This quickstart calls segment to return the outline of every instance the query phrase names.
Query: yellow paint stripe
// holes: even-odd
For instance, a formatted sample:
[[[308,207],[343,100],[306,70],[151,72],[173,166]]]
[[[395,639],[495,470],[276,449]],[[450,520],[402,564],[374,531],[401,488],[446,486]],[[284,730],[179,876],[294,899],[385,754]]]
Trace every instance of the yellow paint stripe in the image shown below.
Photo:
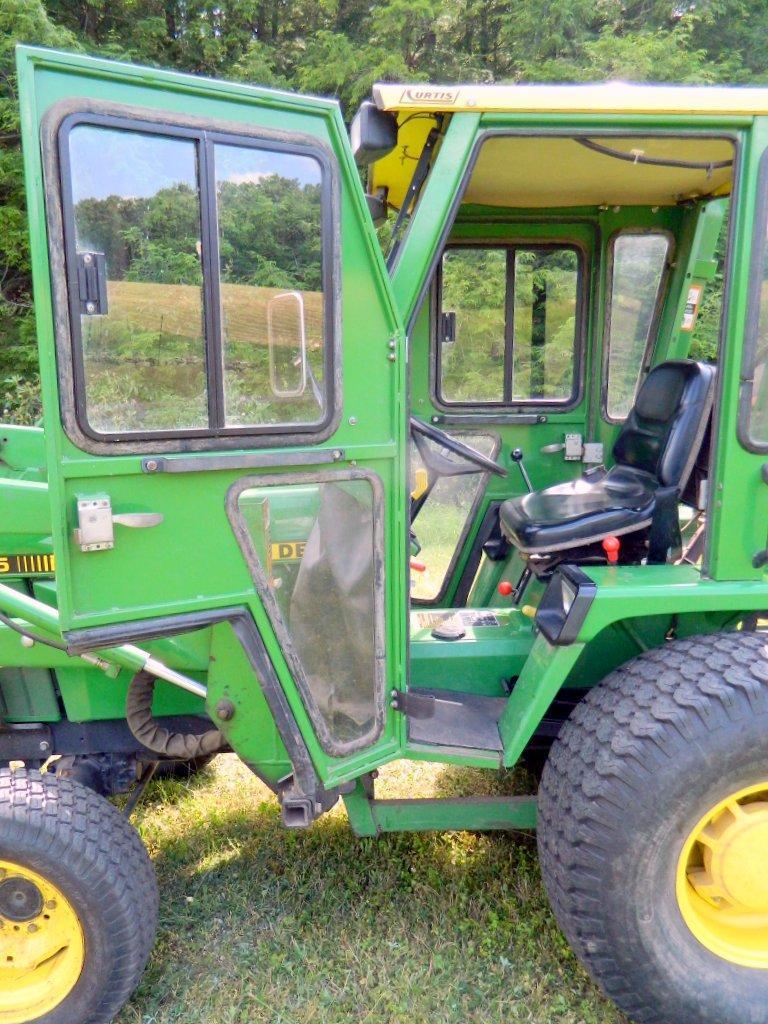
[[[742,87],[651,86],[612,82],[608,83],[575,85],[411,85],[379,83],[373,86],[373,98],[379,109],[394,111],[405,109],[422,111],[529,112],[660,114],[753,116],[768,113],[768,88]]]

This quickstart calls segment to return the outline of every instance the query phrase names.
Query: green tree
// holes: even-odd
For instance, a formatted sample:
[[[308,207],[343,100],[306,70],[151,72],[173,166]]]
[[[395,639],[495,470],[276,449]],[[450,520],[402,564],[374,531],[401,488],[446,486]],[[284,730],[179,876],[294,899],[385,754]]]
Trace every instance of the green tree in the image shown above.
[[[78,42],[71,33],[54,25],[49,18],[41,0],[4,0],[0,7],[0,342],[0,375],[19,374],[25,377],[36,376],[37,356],[31,288],[31,277],[26,212],[24,195],[14,46],[23,42],[72,49],[78,49]]]

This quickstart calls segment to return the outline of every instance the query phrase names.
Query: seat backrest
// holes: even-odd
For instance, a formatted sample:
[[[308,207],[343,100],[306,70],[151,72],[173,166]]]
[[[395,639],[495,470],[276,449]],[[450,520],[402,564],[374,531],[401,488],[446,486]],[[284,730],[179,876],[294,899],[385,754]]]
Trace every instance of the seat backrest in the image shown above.
[[[651,369],[641,387],[613,449],[614,463],[650,473],[664,487],[684,485],[705,432],[712,403],[715,367],[691,360],[678,360],[662,363]]]

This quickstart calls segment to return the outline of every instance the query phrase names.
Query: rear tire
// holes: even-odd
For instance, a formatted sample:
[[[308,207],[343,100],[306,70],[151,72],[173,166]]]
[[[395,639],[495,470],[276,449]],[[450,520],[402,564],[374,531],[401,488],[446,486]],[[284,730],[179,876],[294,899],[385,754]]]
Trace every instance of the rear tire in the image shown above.
[[[11,1024],[107,1024],[117,1014],[138,983],[153,944],[157,919],[158,894],[153,867],[139,836],[115,807],[80,783],[37,772],[0,770],[0,888],[0,921],[6,940],[4,951],[12,951],[0,961],[0,1017]],[[69,968],[50,977],[50,964],[68,960]]]
[[[674,641],[637,657],[612,673],[579,703],[555,742],[543,774],[539,797],[538,846],[543,877],[557,920],[579,958],[604,991],[638,1024],[764,1024],[768,1021],[768,907],[765,896],[765,867],[768,863],[768,668],[765,636],[734,632]],[[745,841],[750,856],[730,863],[760,905],[748,920],[745,943],[765,950],[766,962],[757,967],[713,951],[684,919],[685,893],[691,891],[691,863],[685,860],[691,838],[713,808],[750,789],[763,793],[747,799],[764,801],[751,807],[760,820]]]

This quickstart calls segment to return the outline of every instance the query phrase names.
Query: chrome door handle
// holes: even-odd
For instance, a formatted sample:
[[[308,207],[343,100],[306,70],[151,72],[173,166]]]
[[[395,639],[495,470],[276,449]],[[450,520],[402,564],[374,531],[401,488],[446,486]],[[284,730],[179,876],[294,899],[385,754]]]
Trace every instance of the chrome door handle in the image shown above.
[[[162,513],[148,512],[123,513],[113,514],[109,496],[102,495],[96,497],[79,499],[77,503],[77,526],[74,531],[74,540],[82,552],[109,550],[114,547],[114,524],[134,528],[146,528],[156,526],[163,522],[164,517]]]
[[[159,513],[146,512],[144,513],[128,513],[116,514],[112,516],[112,522],[124,526],[134,528],[149,528],[161,524],[164,519],[163,514]]]

